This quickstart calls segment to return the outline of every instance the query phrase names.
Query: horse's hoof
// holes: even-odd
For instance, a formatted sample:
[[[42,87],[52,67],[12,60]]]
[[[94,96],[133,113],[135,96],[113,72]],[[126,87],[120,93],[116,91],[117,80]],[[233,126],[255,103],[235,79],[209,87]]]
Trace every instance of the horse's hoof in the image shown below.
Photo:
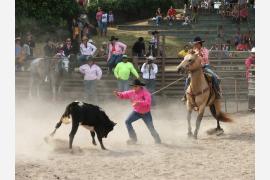
[[[207,130],[207,134],[210,135],[212,135],[216,133],[218,131],[216,130],[218,129],[215,128]]]
[[[193,135],[193,133],[192,132],[188,132],[187,136],[188,134],[188,138],[192,137]]]
[[[224,134],[224,130],[223,129],[219,129],[216,131],[216,135],[219,136],[223,134]]]

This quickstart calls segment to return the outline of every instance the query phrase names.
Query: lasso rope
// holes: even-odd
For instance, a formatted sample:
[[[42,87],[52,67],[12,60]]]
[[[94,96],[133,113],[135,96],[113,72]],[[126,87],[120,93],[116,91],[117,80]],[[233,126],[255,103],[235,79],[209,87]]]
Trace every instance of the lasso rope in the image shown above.
[[[164,87],[163,87],[160,89],[152,93],[152,95],[153,95],[165,89],[179,81],[185,78],[186,77],[182,77],[178,79]]]

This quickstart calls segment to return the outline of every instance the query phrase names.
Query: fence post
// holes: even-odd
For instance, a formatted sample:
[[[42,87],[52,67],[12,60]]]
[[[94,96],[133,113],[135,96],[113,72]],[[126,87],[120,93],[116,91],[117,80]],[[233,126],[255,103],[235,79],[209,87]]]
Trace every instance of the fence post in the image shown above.
[[[163,88],[165,85],[165,35],[162,35],[162,77],[161,84]],[[162,94],[165,95],[164,92],[164,90]]]
[[[237,86],[237,81],[235,78],[235,94],[236,108],[236,112],[238,112],[238,99]]]

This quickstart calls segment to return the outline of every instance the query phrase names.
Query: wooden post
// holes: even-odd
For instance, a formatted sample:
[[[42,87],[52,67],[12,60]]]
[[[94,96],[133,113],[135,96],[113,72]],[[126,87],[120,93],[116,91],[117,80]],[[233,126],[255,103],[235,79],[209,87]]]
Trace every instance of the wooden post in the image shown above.
[[[163,88],[165,85],[165,35],[162,35],[162,67],[161,72],[162,70],[162,75],[161,84]],[[164,92],[164,90],[162,94],[165,95]]]
[[[238,112],[238,102],[237,89],[237,81],[235,78],[235,94],[236,108],[236,112]]]
[[[160,36],[158,32],[157,37],[157,55],[156,56],[157,58],[160,57]],[[162,36],[163,38],[163,35]],[[153,52],[152,51],[152,53],[153,53]]]

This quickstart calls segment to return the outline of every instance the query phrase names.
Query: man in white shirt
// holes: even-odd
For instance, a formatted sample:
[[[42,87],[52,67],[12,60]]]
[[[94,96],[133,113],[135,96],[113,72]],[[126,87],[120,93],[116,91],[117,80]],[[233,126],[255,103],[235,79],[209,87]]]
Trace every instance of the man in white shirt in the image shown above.
[[[96,81],[101,79],[102,75],[102,71],[100,67],[94,63],[93,59],[89,58],[84,65],[80,66],[79,69],[80,73],[84,75],[84,85],[85,95],[85,100],[86,100],[94,101],[95,105],[98,101],[97,96],[96,85]],[[90,96],[94,97],[92,98],[94,99],[90,99]]]
[[[156,75],[158,72],[158,67],[154,62],[155,58],[153,56],[149,56],[147,59],[147,61],[142,65],[141,70],[141,71],[143,74],[142,76],[146,85],[146,88],[150,91],[148,92],[153,93],[155,91]],[[152,106],[155,105],[155,100],[152,94]]]
[[[90,58],[93,57],[93,56],[97,49],[93,44],[88,42],[88,38],[85,36],[83,36],[82,41],[82,43],[80,45],[80,50],[81,54],[79,58],[79,61],[81,65],[85,63],[86,60],[90,57]]]
[[[104,11],[101,18],[102,26],[102,31],[101,35],[106,37],[107,35],[107,28],[108,20],[108,16],[107,12]]]

